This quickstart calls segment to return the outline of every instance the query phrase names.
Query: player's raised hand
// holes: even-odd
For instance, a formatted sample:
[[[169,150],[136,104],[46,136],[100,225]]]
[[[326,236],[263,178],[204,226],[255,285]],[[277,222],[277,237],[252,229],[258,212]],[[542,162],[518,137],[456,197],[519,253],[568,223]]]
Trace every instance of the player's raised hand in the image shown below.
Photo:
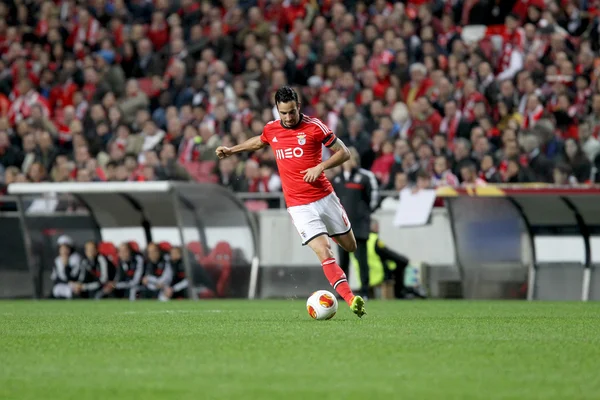
[[[323,172],[324,170],[322,166],[321,165],[317,165],[317,166],[301,171],[300,172],[304,174],[304,181],[308,183],[311,183],[316,181]]]
[[[219,146],[216,150],[216,154],[220,160],[221,159],[228,157],[232,155],[231,149],[227,147],[223,146]]]

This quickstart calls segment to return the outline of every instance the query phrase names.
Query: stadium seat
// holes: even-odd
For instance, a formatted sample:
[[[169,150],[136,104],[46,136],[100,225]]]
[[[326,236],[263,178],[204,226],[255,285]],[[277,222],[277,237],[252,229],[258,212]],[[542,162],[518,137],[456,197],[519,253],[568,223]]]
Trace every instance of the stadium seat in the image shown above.
[[[202,290],[198,293],[198,297],[201,299],[209,299],[214,298],[216,297],[216,293],[212,290],[204,287],[204,288],[200,289]]]
[[[129,241],[127,243],[133,251],[140,253],[140,248],[139,244],[135,241]]]
[[[98,253],[104,256],[114,265],[118,265],[118,253],[117,249],[113,243],[111,242],[99,242],[98,247]]]
[[[214,168],[216,164],[214,161],[192,161],[190,162],[183,162],[181,163],[193,180],[200,182],[204,182],[217,183],[219,178],[213,173]]]
[[[244,203],[249,211],[260,211],[268,209],[269,207],[267,202],[263,200],[246,200]]]
[[[217,162],[213,161],[199,161],[198,164],[199,173],[203,175],[208,176],[212,175]]]
[[[212,276],[216,283],[217,293],[215,294],[219,297],[226,297],[229,285],[232,265],[232,251],[231,246],[226,242],[222,241],[217,243],[209,255],[202,259],[201,263],[208,273]]]
[[[218,176],[214,174],[209,174],[211,175],[203,175],[199,177],[198,177],[197,181],[199,182],[206,183],[218,183]]]
[[[58,235],[62,232],[56,229],[50,228],[48,229],[43,229],[41,233],[45,236],[53,237],[51,236],[60,236]]]
[[[202,245],[199,241],[193,241],[188,243],[187,247],[189,251],[191,251],[194,255],[197,262],[201,262],[200,261],[205,254],[204,253],[204,249]]]
[[[194,175],[197,168],[196,162],[190,161],[186,161],[180,160],[180,163],[186,170],[190,175]]]
[[[162,241],[158,243],[158,248],[159,246],[160,250],[166,253],[170,252],[172,246],[169,242],[165,241]]]

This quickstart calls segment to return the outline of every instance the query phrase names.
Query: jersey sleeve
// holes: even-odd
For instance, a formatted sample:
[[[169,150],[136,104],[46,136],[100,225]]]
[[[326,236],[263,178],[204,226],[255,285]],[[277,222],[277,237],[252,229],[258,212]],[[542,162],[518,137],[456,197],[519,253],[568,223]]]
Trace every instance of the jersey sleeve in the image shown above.
[[[262,133],[260,136],[260,140],[264,143],[268,145],[269,144],[270,144],[265,134],[265,133],[264,129]]]
[[[270,143],[269,126],[273,123],[271,122],[264,126],[263,130],[260,136],[260,140],[264,143],[268,145],[270,145]]]
[[[311,121],[314,126],[316,138],[324,145],[327,147],[333,146],[337,140],[336,136],[330,128],[324,123],[320,120],[316,118],[312,118]]]

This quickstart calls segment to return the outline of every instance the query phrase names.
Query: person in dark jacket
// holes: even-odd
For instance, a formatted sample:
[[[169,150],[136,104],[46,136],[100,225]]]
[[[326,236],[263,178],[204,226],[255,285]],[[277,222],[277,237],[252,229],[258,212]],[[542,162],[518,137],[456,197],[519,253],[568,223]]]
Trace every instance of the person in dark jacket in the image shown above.
[[[586,155],[583,151],[579,142],[572,138],[568,138],[565,142],[563,150],[563,156],[562,161],[570,166],[573,175],[577,180],[578,183],[588,183],[591,177],[592,171],[592,164]]]
[[[85,256],[81,261],[79,268],[78,284],[74,289],[74,294],[78,295],[84,298],[93,298],[97,299],[111,295],[114,289],[113,281],[115,274],[115,268],[103,255],[99,254],[97,244],[92,241],[88,241],[85,245]]]
[[[357,249],[354,254],[359,264],[361,287],[361,295],[366,295],[369,288],[369,268],[367,256],[367,242],[369,238],[371,221],[371,214],[378,205],[378,183],[373,173],[367,170],[359,168],[360,156],[357,150],[353,148],[349,148],[351,155],[350,159],[342,165],[343,171],[333,179],[333,187],[340,201],[346,212],[353,229],[357,244]],[[340,266],[347,275],[351,255],[340,247]]]
[[[169,299],[165,296],[164,290],[170,286],[173,276],[173,272],[170,261],[170,256],[167,254],[162,254],[161,250],[156,243],[150,243],[147,247],[147,259],[144,276],[142,280],[143,289],[142,294],[144,298],[157,298],[162,301],[165,301]]]
[[[173,275],[169,286],[165,288],[164,293],[167,298],[187,298],[188,280],[185,274],[185,270],[182,257],[182,248],[175,246],[170,249],[170,259]]]
[[[122,243],[119,247],[118,254],[119,258],[115,280],[115,296],[121,298],[129,298],[129,300],[135,300],[137,292],[141,284],[141,280],[144,274],[145,262],[142,254],[134,251],[129,243]]]
[[[527,177],[528,181],[541,182],[547,183],[552,182],[553,178],[552,174],[554,165],[555,164],[543,154],[540,148],[540,141],[537,135],[529,134],[522,137],[522,145],[527,157],[529,167],[531,171]],[[519,180],[519,182],[524,182],[523,180]]]
[[[55,259],[51,275],[51,279],[53,283],[52,298],[59,299],[69,299],[73,298],[73,288],[79,285],[77,280],[79,273],[79,268],[81,261],[81,256],[75,250],[72,239],[68,235],[63,235],[58,238],[57,244],[59,245],[59,254]]]

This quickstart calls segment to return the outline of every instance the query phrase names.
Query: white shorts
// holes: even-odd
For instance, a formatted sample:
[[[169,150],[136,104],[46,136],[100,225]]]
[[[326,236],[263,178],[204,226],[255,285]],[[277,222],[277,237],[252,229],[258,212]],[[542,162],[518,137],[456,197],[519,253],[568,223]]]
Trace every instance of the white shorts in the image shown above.
[[[327,235],[330,237],[339,236],[348,233],[351,229],[351,225],[344,209],[335,193],[332,193],[317,201],[304,205],[290,207],[287,209],[291,216],[294,224],[302,239],[302,244],[305,245],[313,239],[322,235]]]

